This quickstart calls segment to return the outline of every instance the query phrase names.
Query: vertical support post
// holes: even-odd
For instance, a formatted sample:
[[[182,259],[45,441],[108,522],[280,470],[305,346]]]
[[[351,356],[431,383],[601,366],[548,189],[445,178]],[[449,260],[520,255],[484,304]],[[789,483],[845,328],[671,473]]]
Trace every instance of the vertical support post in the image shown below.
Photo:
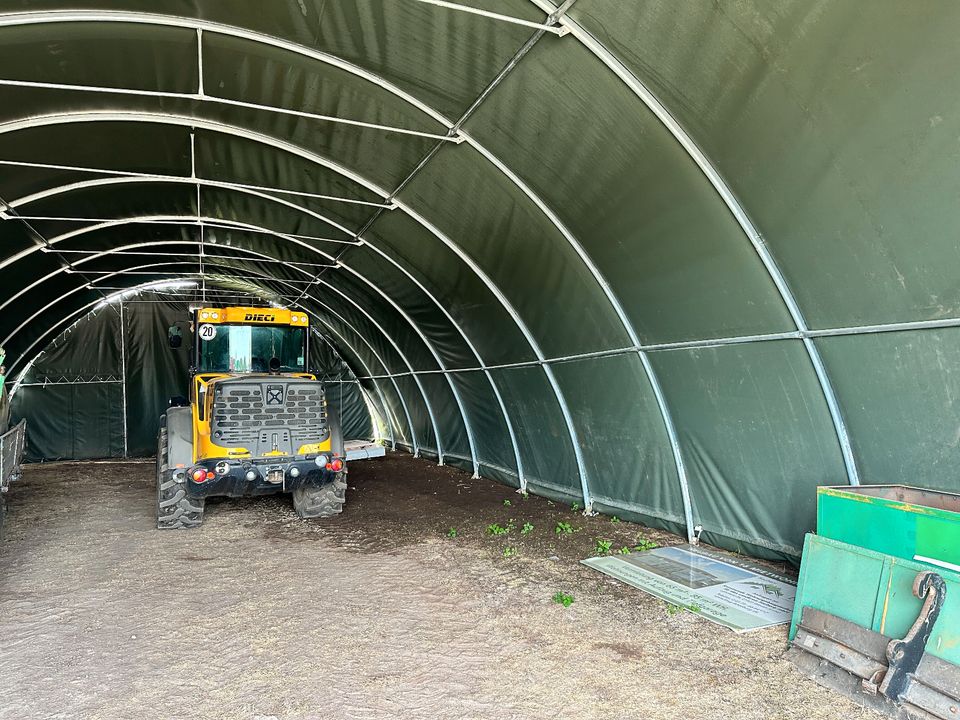
[[[203,41],[203,32],[202,28],[197,28],[197,55],[198,77],[198,97],[204,97],[203,72],[203,51],[202,47]]]
[[[122,415],[123,445],[123,458],[128,457],[128,435],[127,388],[127,377],[125,331],[124,303],[121,299],[119,306],[120,330],[121,371]]]
[[[205,229],[202,221],[201,194],[201,184],[198,180],[196,183],[196,207],[197,219],[199,226],[199,262],[201,285],[201,304],[206,305],[206,283],[204,266],[205,246]],[[191,179],[197,180],[196,167],[195,136],[195,132],[191,129],[190,138],[190,149]],[[202,73],[201,75],[201,95],[202,93]],[[198,30],[198,35],[203,31]]]

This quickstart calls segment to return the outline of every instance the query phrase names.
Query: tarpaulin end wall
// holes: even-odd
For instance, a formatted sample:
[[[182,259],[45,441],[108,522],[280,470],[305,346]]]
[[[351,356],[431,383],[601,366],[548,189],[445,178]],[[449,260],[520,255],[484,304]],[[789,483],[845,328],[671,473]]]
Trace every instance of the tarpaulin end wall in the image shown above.
[[[13,419],[28,418],[27,461],[72,460],[154,456],[160,419],[172,396],[188,396],[190,355],[188,340],[179,350],[168,347],[168,329],[177,322],[184,326],[189,314],[187,303],[129,299],[100,308],[61,336],[33,364],[24,375],[11,404]],[[312,371],[321,379],[333,379],[324,385],[331,408],[340,414],[345,439],[367,439],[374,436],[371,418],[354,379],[341,359],[314,338],[316,350],[312,355]]]

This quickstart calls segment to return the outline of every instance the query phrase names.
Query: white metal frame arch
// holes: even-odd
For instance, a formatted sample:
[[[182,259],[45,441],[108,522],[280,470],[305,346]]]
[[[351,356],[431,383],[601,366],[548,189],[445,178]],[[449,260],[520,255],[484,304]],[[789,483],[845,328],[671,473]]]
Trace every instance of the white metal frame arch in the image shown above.
[[[325,239],[329,243],[356,244],[356,233],[332,218],[296,203],[265,192],[234,184],[197,177],[158,175],[137,175],[131,176],[109,177],[78,181],[64,185],[56,186],[8,201],[6,206],[15,210],[35,202],[65,194],[96,188],[132,184],[185,185],[207,187],[235,192],[277,204],[290,209],[297,213],[311,217],[349,236],[353,240],[345,240],[333,238]],[[218,222],[222,219],[210,218],[211,222]]]
[[[275,149],[288,152],[338,172],[340,166],[313,152],[272,137],[222,123],[183,116],[141,112],[76,111],[39,116],[0,124],[0,134],[42,126],[101,121],[139,122],[197,127],[249,139]],[[461,258],[494,295],[518,326],[541,365],[561,410],[570,440],[577,467],[586,513],[590,513],[592,506],[587,470],[577,431],[565,397],[553,372],[536,340],[516,310],[496,284],[456,243],[404,203],[394,199],[395,205],[430,232]],[[369,189],[387,198],[383,190],[343,168],[345,177],[355,179]]]
[[[712,162],[677,120],[653,93],[613,52],[581,25],[568,15],[562,14],[557,21],[563,26],[626,85],[658,119],[698,167],[729,210],[754,248],[796,327],[815,373],[831,417],[850,485],[860,485],[859,473],[848,431],[831,381],[801,309],[768,245],[739,200]],[[548,0],[530,0],[538,7],[549,14],[559,10]]]
[[[672,452],[675,468],[680,486],[688,539],[695,539],[692,507],[685,468],[674,423],[659,381],[633,325],[611,287],[579,242],[545,203],[529,187],[487,150],[464,132],[464,137],[469,144],[498,169],[533,202],[548,219],[574,251],[593,278],[609,303],[640,358],[645,377],[653,392]],[[100,114],[100,118],[89,118],[107,121],[136,121],[163,124],[172,118],[177,120],[171,124],[194,127],[215,131],[213,126],[222,124],[173,115],[162,115],[163,120],[154,119],[154,113],[104,111],[92,111],[82,116]],[[578,443],[574,447],[579,472],[586,514],[592,510],[592,497],[585,473],[586,469]],[[395,207],[403,208],[414,220],[420,217],[390,194],[366,182],[359,175],[343,173],[350,179],[360,183],[374,192],[378,192]],[[519,450],[512,423],[505,413],[508,430],[513,447],[522,489],[526,486]],[[82,181],[72,185],[88,187],[98,185],[117,184],[117,178],[105,178],[98,181]],[[479,471],[472,432],[468,432],[475,476]],[[241,137],[262,143],[265,136],[241,129]],[[505,412],[505,404],[492,378],[485,370],[498,401],[501,411]],[[325,159],[324,166],[336,172],[344,170],[342,166]],[[352,231],[326,218],[317,218],[348,233]],[[51,124],[60,124],[53,119],[65,117],[57,114],[36,117],[45,120],[54,120]],[[459,393],[454,393],[466,423],[466,416]],[[568,426],[572,428],[572,418],[567,418],[568,410],[561,404]],[[183,181],[198,184],[210,184],[196,178],[190,178]],[[136,177],[124,178],[129,181],[146,181],[150,178]],[[6,125],[14,125],[21,121],[15,121],[0,126],[0,133],[5,132]],[[69,122],[83,122],[71,112]],[[285,143],[281,149],[289,152],[293,146]],[[36,193],[37,196],[49,197],[49,193]],[[262,197],[273,197],[260,193],[250,193]],[[226,183],[216,183],[217,187],[226,187]],[[482,359],[477,355],[478,361],[483,365]],[[42,123],[31,124],[32,128]],[[466,337],[458,325],[459,332]]]
[[[637,334],[625,316],[621,315],[619,304],[605,280],[577,242],[537,195],[478,142],[467,133],[436,110],[377,75],[333,55],[292,42],[234,26],[202,20],[160,14],[117,11],[43,11],[0,15],[0,27],[55,22],[123,22],[195,28],[198,32],[209,31],[279,48],[332,65],[374,84],[409,103],[447,127],[449,131],[460,136],[505,174],[511,182],[534,201],[583,259],[592,275],[613,305],[629,336],[634,339]],[[638,348],[647,378],[654,390],[673,451],[678,477],[683,493],[689,535],[693,532],[686,477],[673,424],[652,368],[642,351]],[[572,439],[587,513],[592,505],[585,467],[575,435]],[[548,23],[555,23],[564,13],[552,5],[548,12]],[[569,415],[565,400],[558,398],[565,416]],[[573,429],[572,422],[568,419],[568,429]]]
[[[352,233],[349,229],[323,214],[290,201],[262,192],[221,182],[192,177],[158,176],[136,176],[99,178],[71,183],[46,189],[9,201],[8,206],[13,209],[24,207],[31,203],[68,193],[118,184],[150,182],[208,186],[237,192],[281,205],[299,213],[305,214],[346,233]],[[364,246],[386,260],[397,269],[431,300],[457,331],[482,368],[496,399],[509,435],[514,456],[521,491],[526,491],[526,479],[515,429],[501,392],[474,343],[445,306],[407,269],[374,244],[357,236],[357,246]],[[357,274],[357,271],[340,258],[336,264]],[[214,224],[215,218],[199,218],[200,223]],[[218,221],[228,225],[238,221]],[[315,250],[311,245],[300,242],[305,247]]]
[[[67,314],[47,328],[24,349],[19,356],[10,366],[11,371],[43,340],[55,335],[63,325],[74,319],[78,315],[105,302],[104,298],[100,297]],[[165,280],[155,280],[134,285],[122,292],[148,290],[155,285],[183,280],[182,276],[175,275]],[[24,364],[24,370],[31,365],[39,354],[32,356],[30,361]],[[75,290],[89,289],[85,283]],[[121,275],[124,271],[118,271],[116,275]],[[244,293],[249,291],[238,291],[238,293]],[[265,291],[262,295],[270,295]],[[48,307],[58,301],[53,301]]]
[[[127,251],[150,247],[156,247],[174,245],[199,246],[199,241],[189,240],[162,240],[160,241],[147,241],[112,247],[106,250],[92,252],[73,263],[74,266],[103,257],[118,254],[123,254]],[[25,294],[52,278],[60,274],[72,274],[72,268],[67,266],[61,266],[36,280],[5,300],[0,306],[0,311]],[[228,246],[230,250],[248,253],[262,259],[272,259],[271,256],[250,249],[237,246]]]
[[[47,330],[29,346],[17,362],[25,356],[42,340],[48,337],[61,326],[81,313],[87,310],[87,315],[95,311],[97,305],[103,304],[104,299],[98,299],[69,314]],[[394,426],[396,419],[391,419],[391,409],[384,396],[376,380],[371,378],[380,398],[383,413],[391,434],[391,444],[396,447]],[[132,293],[150,290],[158,286],[171,281],[171,279],[149,281],[133,286],[123,291]],[[348,347],[368,374],[370,370],[360,354],[343,338],[337,333],[346,347]],[[42,350],[25,363],[21,374],[31,367],[45,350]],[[416,434],[408,414],[408,421],[414,449],[417,448]],[[306,308],[300,308],[321,322],[324,320]],[[250,291],[235,291],[239,294],[269,295],[272,293],[250,293]],[[21,383],[19,377],[14,385],[11,395],[15,394]],[[176,274],[176,278],[199,275],[196,273]],[[406,407],[403,397],[398,391],[398,397],[406,412]],[[111,276],[122,275],[126,271],[118,271]],[[81,286],[75,290],[86,289],[86,286]],[[335,352],[340,356],[340,351],[334,347]],[[413,456],[418,457],[415,451]],[[366,342],[365,338],[360,337]]]
[[[8,341],[27,325],[33,322],[39,315],[44,313],[61,300],[79,291],[93,289],[99,287],[94,283],[79,286],[65,293],[52,302],[43,307],[11,333],[4,342]],[[108,273],[98,280],[100,281],[119,276],[126,275],[132,272],[154,267],[161,268],[179,264],[193,266],[198,263],[190,262],[174,263],[166,262],[140,265]],[[371,378],[380,398],[385,419],[390,426],[392,442],[395,442],[395,418],[391,418],[391,408],[375,378]],[[391,379],[406,417],[414,450],[416,455],[419,444],[416,438],[416,431],[408,412],[406,402],[395,381]],[[296,290],[280,279],[272,276],[253,273],[266,281],[285,285],[291,290]],[[349,343],[344,340],[346,345],[369,374],[370,369],[361,356]],[[250,273],[231,266],[211,263],[210,265],[245,273],[244,278]],[[199,277],[204,273],[177,273],[176,277]],[[14,364],[15,366],[35,345],[35,341]],[[258,287],[262,295],[274,295],[274,293]],[[335,311],[329,308],[330,312],[343,322],[347,322]],[[311,312],[306,308],[300,308],[305,312],[319,319],[315,313]],[[81,260],[77,264],[96,259],[92,256]],[[387,372],[391,372],[378,356],[379,360]],[[160,283],[164,280],[156,280],[144,285]],[[49,337],[51,331],[44,331],[43,337]],[[361,339],[369,345],[368,341],[360,334]],[[235,258],[240,262],[244,262],[244,258]],[[100,299],[94,303],[99,304],[104,301]],[[57,328],[61,323],[57,323],[52,327]],[[111,253],[101,253],[98,257]],[[168,243],[155,243],[163,246]],[[26,363],[25,367],[29,367],[30,363]],[[194,245],[198,243],[183,243]]]
[[[74,288],[46,305],[25,321],[7,336],[1,344],[6,344],[25,327],[30,324],[38,317],[62,300],[77,292],[87,289],[96,289],[95,283],[85,283]],[[144,264],[105,274],[102,280],[153,267],[166,267],[179,264],[196,266],[200,263],[192,262],[177,263],[168,261],[162,263]],[[419,443],[416,438],[416,431],[414,427],[404,398],[395,381],[392,377],[391,379],[407,419],[411,437],[416,454],[419,447]],[[253,274],[266,281],[286,285],[292,292],[297,290],[282,279],[273,276],[245,270],[246,274]],[[191,245],[200,245],[196,242],[184,241],[163,242],[157,241],[153,243],[141,243],[134,245],[138,247],[153,246],[163,246],[181,243]],[[116,248],[83,258],[74,265],[81,264],[108,255],[115,254]],[[423,401],[433,417],[429,402],[422,387],[418,382],[418,386],[421,391]],[[371,321],[378,330],[392,342],[392,340],[383,328],[375,321]],[[209,266],[223,267],[234,270],[240,269],[217,263],[208,263]],[[241,248],[234,248],[263,257],[271,256]],[[393,373],[378,355],[377,358],[389,375]],[[400,352],[401,358],[408,368],[412,370],[412,366]],[[349,325],[344,318],[331,309],[330,311],[343,322]],[[46,277],[50,277],[61,272],[67,272],[66,268],[61,268]],[[378,393],[384,403],[386,402],[382,392],[377,384]],[[11,365],[11,371],[19,362],[22,356]],[[251,262],[242,258],[235,258],[237,262]],[[369,369],[358,355],[358,359],[366,368],[369,374]],[[357,333],[365,343],[370,344],[361,334]],[[189,273],[190,276],[203,275],[203,273]],[[433,422],[434,431],[439,432],[435,422]],[[385,405],[384,411],[386,414],[390,405]],[[33,346],[23,353],[24,356]],[[300,271],[309,276],[307,272]]]
[[[414,457],[420,457],[419,444],[409,411],[397,384],[394,378],[390,378],[401,404],[410,432],[411,447]],[[301,306],[302,309],[321,323],[352,351],[361,365],[369,372],[369,367],[356,350],[327,320],[320,315]],[[358,332],[354,331],[357,335],[368,347],[383,367],[387,367],[366,338]],[[381,402],[385,408],[385,413],[391,413],[392,409],[385,399],[379,385],[375,383],[377,390],[381,397]],[[392,442],[394,449],[396,446],[396,438],[392,437]],[[388,416],[388,422],[396,422],[396,417],[392,420]],[[340,321],[347,324],[341,316]],[[332,314],[336,313],[328,309]]]
[[[336,357],[340,359],[354,376],[357,387],[363,398],[368,410],[368,414],[373,418],[375,412],[378,416],[382,410],[384,414],[382,419],[386,424],[390,434],[391,450],[396,450],[397,443],[394,428],[395,419],[387,416],[388,409],[381,396],[381,409],[378,408],[373,399],[369,396],[369,392],[361,383],[354,367],[337,346],[331,340],[328,336],[320,332],[316,327],[312,327],[311,331],[314,337],[329,347]],[[383,439],[380,429],[374,424],[374,440]],[[325,380],[326,375],[319,380],[326,382],[346,383],[351,381],[339,380]],[[365,370],[369,369],[358,357],[357,361]],[[315,317],[314,313],[305,310],[310,316]],[[345,344],[353,352],[352,346]],[[379,389],[375,384],[374,386],[379,394]]]
[[[467,435],[475,476],[479,470],[479,461],[476,454],[475,437],[461,397],[437,350],[415,322],[396,302],[373,282],[349,266],[339,265],[376,292],[407,321],[424,344],[439,366],[458,406]],[[206,219],[193,216],[164,215],[160,216],[136,216],[116,219],[82,227],[47,239],[47,246],[52,247],[66,240],[104,229],[137,223],[146,220],[161,220],[167,223],[201,224]],[[336,263],[335,257],[292,236],[257,225],[228,220],[219,220],[226,225],[234,225],[241,229],[257,230],[308,249]],[[424,398],[436,436],[438,453],[442,465],[444,453],[436,417],[421,380],[417,377],[416,382]],[[26,256],[42,250],[40,246],[33,246],[0,262],[1,269]],[[397,349],[408,368],[413,372],[413,368],[391,336],[390,343]],[[305,273],[312,280],[312,275]],[[387,333],[378,325],[382,332]]]
[[[361,339],[381,365],[386,368],[387,366],[379,354],[363,334],[326,304],[309,295],[310,302],[320,306],[339,319],[342,324],[348,328]],[[395,377],[390,376],[390,379],[398,396],[401,401],[411,433],[412,447],[414,457],[420,457],[420,447],[417,441],[415,428],[408,410],[402,399],[402,395]],[[338,331],[319,313],[310,312],[314,317],[345,343],[347,342],[343,335]]]

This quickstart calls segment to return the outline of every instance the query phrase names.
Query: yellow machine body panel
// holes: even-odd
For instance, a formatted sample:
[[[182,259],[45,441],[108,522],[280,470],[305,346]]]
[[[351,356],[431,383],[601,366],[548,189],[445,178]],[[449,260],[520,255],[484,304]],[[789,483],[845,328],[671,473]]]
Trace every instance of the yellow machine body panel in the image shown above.
[[[307,314],[300,311],[276,308],[250,307],[241,306],[237,307],[215,308],[209,307],[197,309],[197,318],[200,323],[221,324],[251,324],[274,325],[290,325],[298,327],[309,327],[309,319]]]
[[[252,456],[247,448],[227,448],[216,444],[211,438],[210,418],[212,410],[212,392],[217,381],[236,376],[232,374],[212,374],[208,373],[195,376],[191,392],[191,406],[193,415],[194,441],[194,462],[210,458],[242,458]],[[302,445],[294,452],[296,456],[332,451],[332,441],[329,436],[324,442]],[[316,380],[315,376],[307,373],[286,374],[285,376]],[[280,452],[264,454],[268,456],[289,457],[284,453]]]
[[[211,437],[211,420],[213,391],[218,381],[235,377],[255,377],[248,373],[229,373],[201,372],[194,377],[190,390],[190,399],[193,416],[193,440],[194,462],[211,458],[239,458],[250,457],[251,453],[247,448],[223,447],[215,443]],[[220,308],[209,307],[199,308],[196,312],[196,321],[202,324],[273,325],[288,325],[296,327],[309,327],[309,319],[306,313],[290,309],[236,306]],[[296,449],[294,456],[327,452],[332,450],[332,440],[329,436],[324,442],[303,445]],[[309,373],[285,373],[280,376],[316,380],[315,376]],[[283,452],[267,452],[267,456],[292,457]],[[268,378],[277,376],[264,375]]]

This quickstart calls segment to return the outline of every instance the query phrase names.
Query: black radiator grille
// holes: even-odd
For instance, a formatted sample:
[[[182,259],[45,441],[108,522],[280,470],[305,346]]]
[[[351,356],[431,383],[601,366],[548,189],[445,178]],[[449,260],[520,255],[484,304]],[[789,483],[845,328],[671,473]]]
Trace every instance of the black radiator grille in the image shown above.
[[[212,441],[218,445],[226,447],[244,447],[258,455],[276,449],[292,455],[302,445],[321,442],[327,437],[327,419],[322,386],[318,383],[285,380],[281,378],[266,380],[258,379],[222,381],[216,386],[211,423]]]

